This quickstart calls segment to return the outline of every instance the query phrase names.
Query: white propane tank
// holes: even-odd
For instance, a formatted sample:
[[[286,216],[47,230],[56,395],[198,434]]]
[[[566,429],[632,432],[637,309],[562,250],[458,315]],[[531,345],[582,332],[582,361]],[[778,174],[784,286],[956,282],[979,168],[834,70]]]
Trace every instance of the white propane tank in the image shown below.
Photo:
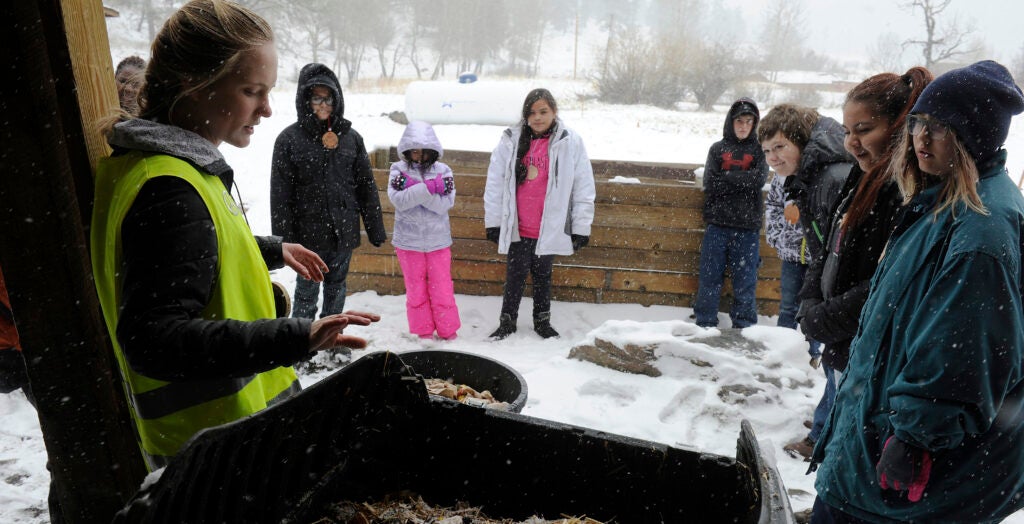
[[[433,124],[459,124],[512,125],[520,120],[522,105],[530,89],[526,84],[494,81],[475,81],[464,83],[449,81],[413,81],[407,87],[405,101],[405,115],[409,121],[423,120]]]

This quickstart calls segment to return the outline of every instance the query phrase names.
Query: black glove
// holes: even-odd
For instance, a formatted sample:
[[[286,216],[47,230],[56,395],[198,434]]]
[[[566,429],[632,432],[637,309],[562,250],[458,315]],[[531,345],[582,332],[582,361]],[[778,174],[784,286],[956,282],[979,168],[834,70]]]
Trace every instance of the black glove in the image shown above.
[[[802,323],[811,310],[823,302],[823,300],[819,298],[806,298],[801,300],[795,318],[798,324]]]
[[[583,235],[572,234],[571,236],[573,249],[577,251],[589,244],[589,236]]]
[[[500,227],[490,227],[486,229],[486,236],[488,240],[496,244],[500,243],[499,242],[500,232]]]
[[[884,489],[908,490],[908,501],[915,502],[920,500],[930,477],[932,460],[928,451],[903,442],[894,436],[890,436],[885,443],[880,459],[876,466],[880,487]]]

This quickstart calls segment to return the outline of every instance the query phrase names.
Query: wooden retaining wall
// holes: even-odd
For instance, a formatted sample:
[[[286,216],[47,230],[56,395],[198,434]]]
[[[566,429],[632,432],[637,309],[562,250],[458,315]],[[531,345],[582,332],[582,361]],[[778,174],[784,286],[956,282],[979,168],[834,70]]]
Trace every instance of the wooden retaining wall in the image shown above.
[[[693,165],[594,161],[597,200],[590,244],[572,257],[555,257],[552,294],[554,300],[599,303],[637,303],[692,307],[698,286],[699,251],[703,233],[702,210],[703,192],[694,184]],[[456,293],[474,295],[501,295],[505,274],[505,256],[497,254],[496,245],[486,240],[483,222],[483,197],[489,153],[446,151],[444,159],[454,170],[458,195],[450,214],[453,238],[452,271]],[[404,294],[404,285],[397,259],[389,242],[375,249],[365,239],[352,258],[348,280],[348,291],[375,290],[381,294]],[[777,314],[780,295],[780,261],[774,249],[766,244],[762,233],[761,250],[762,264],[756,293],[759,313],[769,315]],[[375,177],[384,211],[384,221],[389,234],[393,229],[394,212],[386,193],[389,164],[396,158],[393,150],[374,152]],[[616,175],[641,179],[641,185],[608,182]],[[728,311],[731,289],[728,279],[723,290],[722,311]]]

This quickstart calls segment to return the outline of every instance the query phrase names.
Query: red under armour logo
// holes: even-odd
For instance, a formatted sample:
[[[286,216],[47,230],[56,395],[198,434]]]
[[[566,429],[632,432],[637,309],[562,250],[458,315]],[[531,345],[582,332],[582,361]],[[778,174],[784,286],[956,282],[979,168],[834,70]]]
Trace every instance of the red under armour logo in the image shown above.
[[[722,154],[722,169],[727,171],[736,168],[743,170],[749,169],[753,159],[753,155],[749,154],[744,154],[741,160],[737,160],[733,158],[733,152],[726,152]]]

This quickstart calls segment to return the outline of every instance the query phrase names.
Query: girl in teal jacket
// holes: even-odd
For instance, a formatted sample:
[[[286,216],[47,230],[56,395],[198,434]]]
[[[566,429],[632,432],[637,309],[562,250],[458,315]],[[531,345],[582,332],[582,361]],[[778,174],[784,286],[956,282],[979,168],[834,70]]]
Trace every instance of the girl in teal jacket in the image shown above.
[[[1006,152],[1000,149],[1007,136],[1011,116],[1024,111],[1024,96],[1004,67],[989,60],[943,74],[927,87],[911,111],[901,149],[906,154],[893,160],[892,171],[907,201],[875,273],[832,413],[814,452],[811,469],[817,468],[817,498],[812,522],[891,522],[996,522],[1024,506],[1024,310],[1022,303],[1024,243],[1024,198],[1005,170]]]

